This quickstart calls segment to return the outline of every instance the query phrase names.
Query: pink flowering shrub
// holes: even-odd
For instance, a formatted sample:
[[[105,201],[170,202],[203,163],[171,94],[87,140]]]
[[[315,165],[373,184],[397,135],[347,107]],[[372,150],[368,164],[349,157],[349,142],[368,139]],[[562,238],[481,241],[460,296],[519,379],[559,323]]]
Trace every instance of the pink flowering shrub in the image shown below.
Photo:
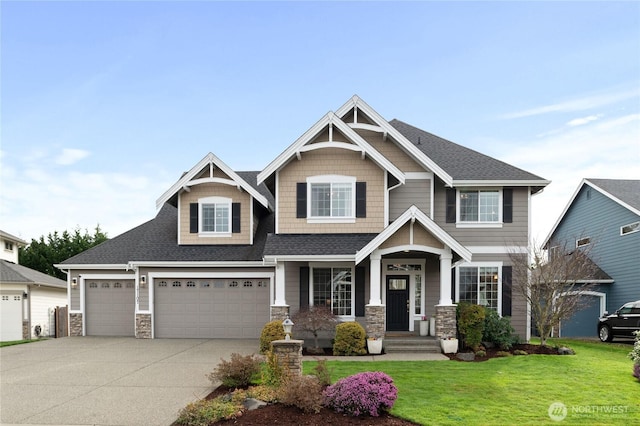
[[[388,411],[393,405],[397,397],[397,389],[393,382],[392,378],[381,372],[363,372],[342,379],[325,389],[323,393],[324,397],[325,405],[339,413],[343,413],[354,416],[367,415],[377,417],[384,411]]]

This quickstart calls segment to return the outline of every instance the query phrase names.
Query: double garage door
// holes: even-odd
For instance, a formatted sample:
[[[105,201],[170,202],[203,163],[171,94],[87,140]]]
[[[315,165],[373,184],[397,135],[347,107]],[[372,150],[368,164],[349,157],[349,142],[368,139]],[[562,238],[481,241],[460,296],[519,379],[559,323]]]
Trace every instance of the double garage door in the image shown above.
[[[154,326],[156,338],[258,338],[265,323],[269,321],[270,308],[269,279],[154,279]]]

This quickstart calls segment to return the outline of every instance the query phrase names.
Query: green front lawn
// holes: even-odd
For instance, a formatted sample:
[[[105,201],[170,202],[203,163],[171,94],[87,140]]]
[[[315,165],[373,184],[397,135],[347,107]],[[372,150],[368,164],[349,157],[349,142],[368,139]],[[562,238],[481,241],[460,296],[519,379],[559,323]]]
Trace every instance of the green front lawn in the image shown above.
[[[45,339],[30,339],[26,340],[8,341],[0,342],[0,347],[10,346],[28,343],[39,341]]]
[[[391,414],[422,424],[484,424],[488,425],[559,424],[609,425],[614,424],[640,424],[640,382],[632,376],[632,361],[626,356],[632,349],[631,345],[569,340],[553,340],[550,344],[566,345],[575,350],[576,356],[533,355],[494,359],[478,363],[469,363],[449,361],[395,362],[349,362],[331,361],[327,364],[333,369],[332,380],[365,371],[383,371],[392,377],[398,389],[398,397]],[[566,418],[560,422],[552,421],[547,411],[553,402],[562,402],[567,408]],[[304,362],[304,371],[309,372],[316,362]]]

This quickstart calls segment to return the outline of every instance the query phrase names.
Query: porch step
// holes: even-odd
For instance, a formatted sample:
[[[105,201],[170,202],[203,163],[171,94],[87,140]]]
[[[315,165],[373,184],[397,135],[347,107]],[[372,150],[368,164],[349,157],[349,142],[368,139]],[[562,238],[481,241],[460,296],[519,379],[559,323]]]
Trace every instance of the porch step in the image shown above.
[[[433,337],[408,336],[398,337],[393,337],[385,336],[383,343],[384,353],[407,353],[409,352],[413,353],[417,352],[436,353],[441,353],[441,349],[438,341]]]

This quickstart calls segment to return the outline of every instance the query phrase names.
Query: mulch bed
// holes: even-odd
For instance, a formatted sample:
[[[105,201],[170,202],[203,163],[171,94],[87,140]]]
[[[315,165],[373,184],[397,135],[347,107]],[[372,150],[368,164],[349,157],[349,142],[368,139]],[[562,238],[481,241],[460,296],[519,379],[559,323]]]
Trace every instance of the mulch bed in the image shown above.
[[[261,408],[244,412],[239,418],[215,423],[222,425],[286,425],[309,426],[341,425],[374,426],[415,426],[418,424],[386,414],[379,417],[353,417],[337,413],[324,407],[318,414],[307,414],[295,407],[291,407],[280,404],[270,404]],[[517,350],[522,350],[530,354],[558,355],[557,349],[552,347],[526,344],[520,344],[513,347],[510,352]],[[490,348],[486,350],[487,355],[481,358],[477,357],[472,361],[461,361],[464,362],[481,362],[498,357],[499,348]],[[220,386],[208,395],[205,399],[212,399],[218,396],[229,393],[234,390]],[[455,354],[446,354],[451,360],[460,361]],[[326,349],[324,355],[331,356],[331,349]]]

